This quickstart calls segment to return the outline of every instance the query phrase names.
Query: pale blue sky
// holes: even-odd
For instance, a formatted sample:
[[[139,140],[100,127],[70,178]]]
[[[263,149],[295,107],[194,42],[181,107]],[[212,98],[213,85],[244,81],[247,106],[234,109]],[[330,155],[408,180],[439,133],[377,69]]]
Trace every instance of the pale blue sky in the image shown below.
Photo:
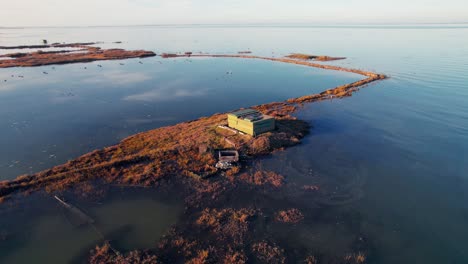
[[[166,24],[257,23],[320,23],[324,24],[361,23],[453,23],[468,22],[468,0],[325,0],[319,1],[307,0],[137,0],[0,0],[0,27],[11,26],[70,26],[115,25]]]

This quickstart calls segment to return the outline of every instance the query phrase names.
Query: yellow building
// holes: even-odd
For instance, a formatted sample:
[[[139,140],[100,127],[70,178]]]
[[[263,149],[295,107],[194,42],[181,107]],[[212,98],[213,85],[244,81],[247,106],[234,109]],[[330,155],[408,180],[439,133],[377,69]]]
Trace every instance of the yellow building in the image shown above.
[[[255,110],[251,109],[245,109],[234,112],[228,114],[228,126],[232,128],[253,136],[257,136],[258,135],[275,129],[275,121],[274,117],[265,115]]]

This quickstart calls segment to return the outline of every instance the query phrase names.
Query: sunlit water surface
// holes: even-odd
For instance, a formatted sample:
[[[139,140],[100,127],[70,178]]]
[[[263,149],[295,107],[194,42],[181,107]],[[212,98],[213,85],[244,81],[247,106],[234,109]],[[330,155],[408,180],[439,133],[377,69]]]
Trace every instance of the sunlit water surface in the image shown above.
[[[377,71],[389,75],[389,80],[370,85],[350,98],[310,104],[297,115],[313,124],[312,134],[300,145],[260,161],[263,167],[282,172],[290,182],[302,184],[320,183],[326,191],[338,195],[345,193],[351,197],[348,202],[324,206],[324,216],[313,225],[303,225],[285,235],[319,250],[338,250],[349,241],[348,229],[339,224],[352,221],[352,230],[366,236],[373,248],[370,258],[371,263],[468,263],[468,174],[468,28],[460,25],[438,26],[406,27],[395,26],[381,27],[141,27],[1,29],[0,45],[35,44],[45,38],[52,42],[72,42],[103,41],[102,46],[152,50],[158,52],[185,51],[223,53],[250,50],[259,55],[279,56],[292,52],[345,56],[349,58],[332,64]],[[114,144],[123,138],[134,133],[237,108],[313,93],[362,78],[354,75],[262,61],[248,61],[233,59],[170,59],[149,58],[33,68],[0,69],[0,179],[10,179],[20,174],[35,172],[64,162],[94,149]],[[91,230],[78,231],[66,223],[66,218],[60,216],[60,207],[51,207],[52,199],[47,206],[40,203],[27,211],[36,214],[22,225],[28,234],[15,236],[18,240],[1,241],[0,260],[26,263],[37,257],[41,262],[52,263],[46,248],[66,251],[57,262],[69,261],[87,252],[98,240]],[[105,216],[115,212],[127,211],[136,206],[156,219],[153,225],[145,224],[142,217],[123,219],[123,223],[133,223],[134,228],[122,233],[127,235],[116,240],[123,249],[144,248],[175,222],[179,213],[177,205],[171,206],[173,213],[167,214],[167,201],[142,197],[123,201],[112,199],[100,207],[86,206],[92,215],[101,216],[108,230],[118,229],[117,218],[105,220]],[[82,236],[69,244],[59,243],[70,236]],[[10,223],[18,215],[13,213],[2,220]],[[50,234],[52,225],[63,231]],[[149,238],[143,231],[153,229]]]

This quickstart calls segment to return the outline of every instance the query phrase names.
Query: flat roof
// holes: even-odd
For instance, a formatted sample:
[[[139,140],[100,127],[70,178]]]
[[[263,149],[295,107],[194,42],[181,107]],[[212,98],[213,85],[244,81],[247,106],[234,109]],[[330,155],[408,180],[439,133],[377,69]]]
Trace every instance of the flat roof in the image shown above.
[[[257,120],[251,121],[250,122],[254,123],[266,120],[274,119],[274,117],[272,116],[264,115],[263,114],[261,118]]]
[[[234,112],[229,113],[237,117],[253,114],[257,113],[260,114],[261,114],[261,113],[253,109],[241,109],[243,110],[239,110]]]
[[[229,114],[241,119],[254,123],[266,120],[273,119],[274,119],[274,117],[266,115],[264,115],[260,112],[256,110],[252,109],[243,109],[241,110],[240,110],[230,113]],[[256,117],[252,119],[250,117]]]

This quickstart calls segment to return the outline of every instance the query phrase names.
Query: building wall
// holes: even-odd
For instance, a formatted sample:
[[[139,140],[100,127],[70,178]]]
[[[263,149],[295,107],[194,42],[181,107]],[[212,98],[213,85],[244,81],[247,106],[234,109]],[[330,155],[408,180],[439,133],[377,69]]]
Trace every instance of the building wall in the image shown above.
[[[245,120],[239,119],[238,118],[234,116],[228,115],[228,126],[232,128],[236,129],[250,135],[254,135],[253,124],[254,123]]]
[[[236,116],[232,115],[228,115],[228,126],[232,128],[236,129],[245,133],[253,136],[266,132],[270,131],[275,129],[275,120],[274,118],[262,120],[254,122],[246,121],[248,120],[238,119]]]
[[[267,119],[259,121],[260,122],[255,122],[253,128],[254,126],[254,135],[256,135],[270,131],[274,130],[275,128],[275,119],[273,118],[269,119]]]

